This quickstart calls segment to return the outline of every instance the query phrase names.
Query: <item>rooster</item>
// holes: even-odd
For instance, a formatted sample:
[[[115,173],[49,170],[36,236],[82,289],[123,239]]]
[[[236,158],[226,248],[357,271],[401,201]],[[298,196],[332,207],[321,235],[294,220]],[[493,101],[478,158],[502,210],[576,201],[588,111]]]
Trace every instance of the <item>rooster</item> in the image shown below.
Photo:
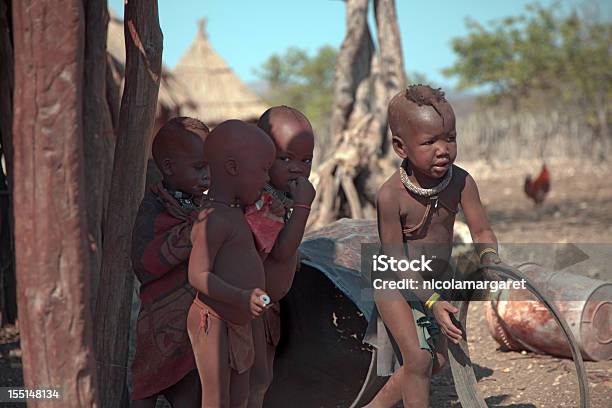
[[[550,174],[545,164],[543,164],[542,169],[540,173],[534,181],[529,174],[524,181],[524,191],[527,196],[534,201],[535,205],[538,206],[542,204],[546,196],[550,189]]]

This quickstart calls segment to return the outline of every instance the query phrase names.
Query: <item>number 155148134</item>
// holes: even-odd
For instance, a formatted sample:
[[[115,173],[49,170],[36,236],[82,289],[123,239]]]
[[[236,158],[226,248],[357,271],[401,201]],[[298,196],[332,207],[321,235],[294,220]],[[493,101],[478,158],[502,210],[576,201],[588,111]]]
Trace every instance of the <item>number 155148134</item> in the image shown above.
[[[20,387],[0,387],[0,403],[5,402],[21,402],[31,400],[60,400],[62,397],[62,391],[58,388],[48,388],[32,389]]]

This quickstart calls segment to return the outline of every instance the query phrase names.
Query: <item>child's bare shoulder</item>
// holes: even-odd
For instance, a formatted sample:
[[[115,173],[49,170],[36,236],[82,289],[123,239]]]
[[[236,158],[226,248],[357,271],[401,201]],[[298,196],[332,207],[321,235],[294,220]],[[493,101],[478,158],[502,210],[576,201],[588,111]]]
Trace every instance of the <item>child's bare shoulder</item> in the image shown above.
[[[192,243],[199,238],[205,237],[208,239],[212,237],[223,239],[230,237],[233,233],[234,228],[233,225],[223,213],[216,208],[208,208],[204,208],[199,212],[197,220],[194,224],[192,231]]]
[[[385,207],[394,205],[397,206],[398,202],[398,194],[401,194],[403,191],[403,186],[401,183],[399,176],[399,171],[397,171],[386,180],[378,190],[376,199],[377,205]]]

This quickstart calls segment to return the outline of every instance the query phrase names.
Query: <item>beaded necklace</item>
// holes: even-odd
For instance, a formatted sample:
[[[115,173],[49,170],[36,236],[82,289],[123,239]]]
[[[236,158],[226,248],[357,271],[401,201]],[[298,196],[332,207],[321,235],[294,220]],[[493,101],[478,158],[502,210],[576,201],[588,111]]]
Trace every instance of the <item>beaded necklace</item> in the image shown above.
[[[437,208],[439,195],[449,184],[453,176],[452,171],[452,164],[448,170],[441,182],[437,185],[431,188],[424,188],[416,186],[411,182],[404,168],[402,167],[399,168],[401,182],[409,191],[418,196],[430,198],[430,199],[434,204],[434,209]]]
[[[284,207],[288,210],[292,208],[293,206],[293,200],[290,199],[285,193],[275,189],[274,187],[269,184],[264,185],[264,190],[281,202]]]
[[[194,203],[193,199],[193,195],[188,194],[183,192],[179,190],[173,190],[168,188],[164,186],[167,192],[174,198],[175,198],[181,207],[187,209],[196,209],[200,207]]]
[[[224,201],[218,200],[212,197],[211,197],[208,196],[204,198],[204,200],[217,203],[222,204],[228,207],[233,208],[239,208],[243,207],[238,202],[230,203]]]
[[[405,227],[402,231],[405,236],[410,236],[424,226],[432,211],[437,209],[438,205],[439,194],[448,186],[452,178],[452,165],[451,165],[441,182],[432,188],[423,188],[415,186],[409,179],[407,174],[403,167],[400,167],[400,178],[402,183],[408,191],[418,196],[429,198],[423,217],[417,224],[411,227]]]

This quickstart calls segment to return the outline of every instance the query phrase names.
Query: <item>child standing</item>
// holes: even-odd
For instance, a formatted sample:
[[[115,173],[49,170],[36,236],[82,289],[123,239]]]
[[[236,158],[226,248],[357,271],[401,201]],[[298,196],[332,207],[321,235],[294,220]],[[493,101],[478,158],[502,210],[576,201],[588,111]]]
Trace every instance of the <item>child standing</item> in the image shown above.
[[[280,339],[280,308],[278,303],[288,292],[293,281],[298,257],[297,250],[303,236],[310,210],[310,206],[315,196],[314,186],[307,180],[310,175],[314,146],[314,136],[312,128],[306,117],[296,109],[285,106],[277,106],[267,110],[258,121],[258,127],[267,133],[276,146],[276,157],[270,171],[270,182],[260,201],[261,207],[249,207],[246,212],[247,218],[262,258],[266,277],[265,288],[272,302],[260,318],[253,320],[253,330],[255,350],[255,360],[251,373],[250,383],[249,408],[258,408],[262,407],[266,391],[272,382],[274,357],[276,348]],[[281,202],[284,208],[281,217],[276,216],[272,207],[275,202]]]
[[[210,167],[211,185],[197,221],[192,230],[193,251],[190,258],[188,274],[190,283],[198,292],[189,311],[187,325],[202,386],[202,407],[218,408],[231,407],[246,407],[248,400],[250,370],[254,360],[254,351],[251,321],[262,314],[266,305],[265,278],[263,266],[242,208],[253,203],[259,199],[269,179],[268,173],[275,156],[275,147],[267,135],[255,126],[236,120],[229,120],[218,125],[207,138],[205,147]]]
[[[459,204],[463,211],[475,245],[483,263],[499,263],[496,238],[487,220],[474,179],[464,170],[453,164],[457,154],[457,141],[454,112],[441,91],[424,85],[414,85],[392,97],[388,109],[388,117],[394,150],[403,161],[400,168],[381,187],[377,196],[377,213],[378,229],[383,253],[398,259],[417,259],[426,247],[435,251],[431,274],[412,272],[405,276],[400,272],[398,277],[414,279],[418,283],[415,290],[399,293],[392,291],[375,291],[375,303],[386,328],[376,333],[380,344],[388,331],[400,352],[402,364],[367,407],[391,407],[402,401],[405,407],[428,407],[430,378],[432,373],[438,371],[444,363],[447,355],[447,339],[456,343],[460,341],[463,332],[452,323],[451,316],[458,311],[438,293],[423,288],[423,279],[440,279],[447,271],[453,243],[453,227]]]
[[[201,398],[199,380],[186,327],[187,314],[195,293],[188,282],[187,275],[188,260],[191,250],[190,231],[197,214],[196,207],[208,185],[208,175],[204,155],[204,141],[209,129],[201,122],[192,118],[178,117],[170,120],[160,129],[154,139],[152,149],[154,159],[163,176],[163,181],[153,186],[143,199],[136,218],[132,239],[132,261],[135,274],[141,285],[139,294],[141,302],[137,326],[135,358],[131,367],[134,388],[131,396],[134,407],[154,407],[158,396],[163,394],[174,407],[199,407]]]

